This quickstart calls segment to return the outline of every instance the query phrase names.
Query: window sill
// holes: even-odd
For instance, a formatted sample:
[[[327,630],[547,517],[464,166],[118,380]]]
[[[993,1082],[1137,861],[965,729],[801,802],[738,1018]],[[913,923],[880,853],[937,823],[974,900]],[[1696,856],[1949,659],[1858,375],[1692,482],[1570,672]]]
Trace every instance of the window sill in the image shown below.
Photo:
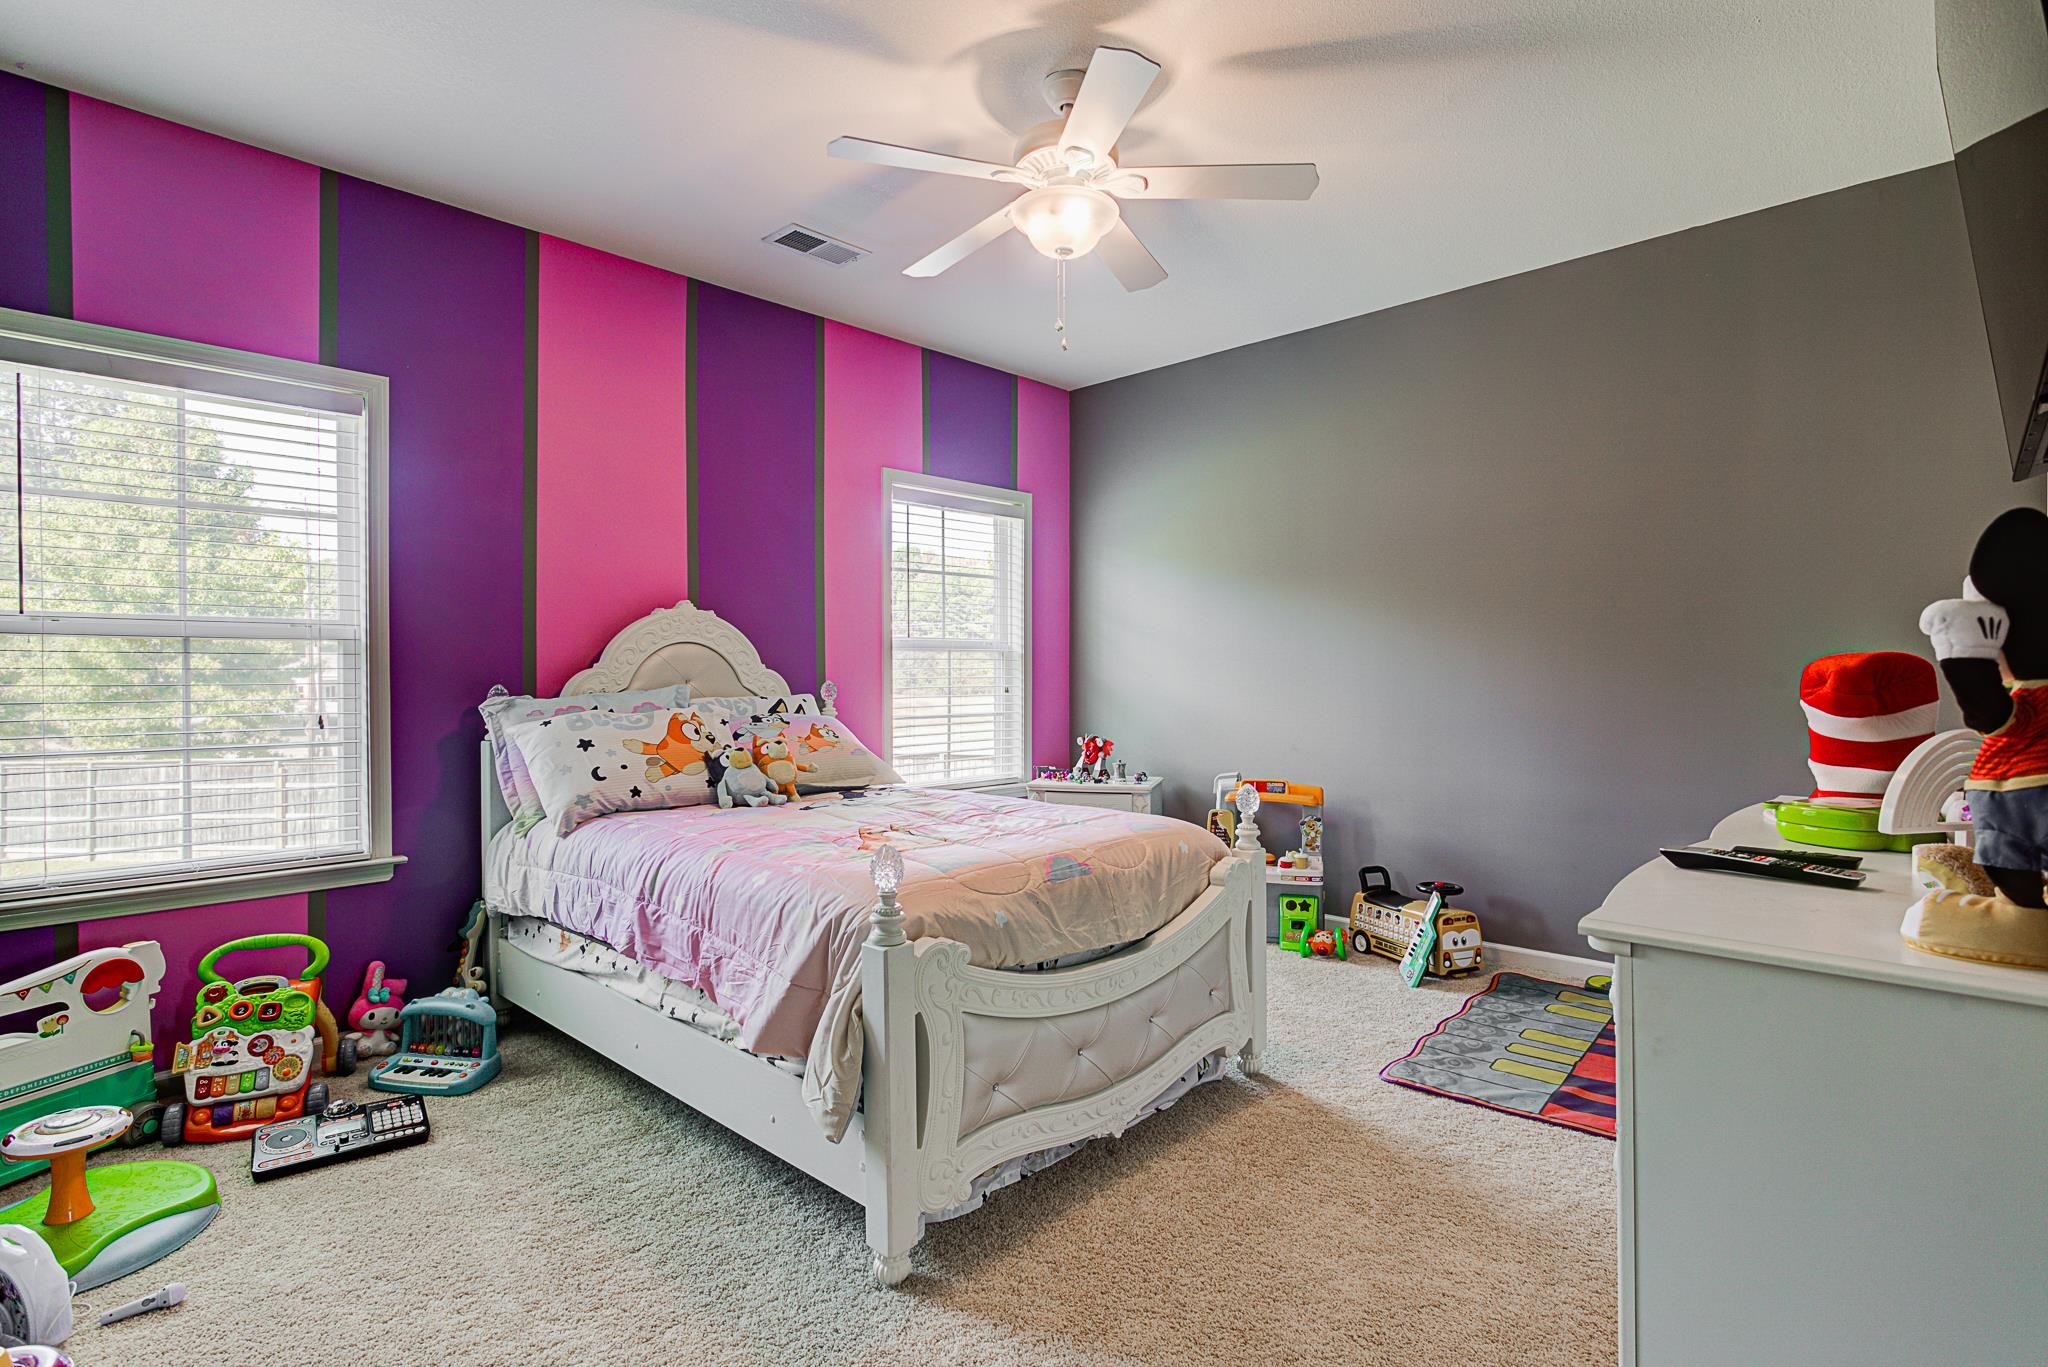
[[[1012,777],[958,781],[910,783],[906,786],[974,792],[996,792],[1013,789],[1021,796],[1025,791],[1028,778]]]
[[[98,889],[48,892],[0,900],[0,931],[77,922],[119,916],[217,904],[388,881],[405,856],[377,856],[342,862]]]

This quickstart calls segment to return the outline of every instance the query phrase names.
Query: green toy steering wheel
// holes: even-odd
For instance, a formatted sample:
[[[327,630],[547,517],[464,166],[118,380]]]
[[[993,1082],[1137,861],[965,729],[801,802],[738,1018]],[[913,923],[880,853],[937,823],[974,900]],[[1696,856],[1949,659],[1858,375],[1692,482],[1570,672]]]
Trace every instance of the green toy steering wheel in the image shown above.
[[[278,948],[297,947],[307,950],[309,960],[302,977],[308,979],[319,977],[328,962],[329,950],[322,940],[308,935],[284,933],[251,936],[233,940],[214,949],[204,956],[197,967],[201,983],[226,982],[214,969],[218,960],[232,952]]]

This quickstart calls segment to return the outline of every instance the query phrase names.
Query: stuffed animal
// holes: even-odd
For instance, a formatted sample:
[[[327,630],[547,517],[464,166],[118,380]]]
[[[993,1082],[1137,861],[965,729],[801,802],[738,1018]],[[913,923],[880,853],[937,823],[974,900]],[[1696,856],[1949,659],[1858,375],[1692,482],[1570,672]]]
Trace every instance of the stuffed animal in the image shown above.
[[[653,783],[677,775],[709,779],[708,763],[716,745],[695,711],[688,714],[671,713],[663,739],[656,743],[628,741],[622,742],[628,750],[646,756],[646,780]]]
[[[756,734],[752,742],[752,756],[756,765],[766,777],[768,783],[787,798],[797,797],[797,775],[801,772],[814,772],[817,766],[803,763],[794,756],[790,743],[784,733]]]
[[[2018,507],[1993,519],[1974,548],[1961,598],[1938,601],[1924,610],[1920,621],[1968,727],[1985,736],[1966,783],[1976,827],[1975,861],[1998,894],[1993,897],[1943,890],[1930,893],[1909,912],[1901,934],[1917,949],[1959,957],[2048,969],[2048,901],[2042,876],[2048,869],[2048,512]]]
[[[756,763],[751,748],[742,739],[722,754],[724,769],[717,788],[717,798],[720,808],[730,808],[737,804],[755,807],[766,805],[782,805],[788,801],[787,796],[771,787],[769,780]]]
[[[367,967],[363,986],[349,1013],[349,1021],[353,1029],[347,1037],[355,1041],[357,1057],[383,1057],[395,1053],[399,1043],[398,1027],[406,980],[387,977],[385,963],[373,960]]]

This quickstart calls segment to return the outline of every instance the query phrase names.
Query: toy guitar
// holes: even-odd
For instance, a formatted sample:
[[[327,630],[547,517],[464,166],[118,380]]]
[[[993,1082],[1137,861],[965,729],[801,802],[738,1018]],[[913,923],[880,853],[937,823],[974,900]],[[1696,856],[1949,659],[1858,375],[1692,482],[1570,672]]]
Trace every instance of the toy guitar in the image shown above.
[[[1426,894],[1429,899],[1413,939],[1399,963],[1399,970],[1406,987],[1417,988],[1424,977],[1438,938],[1437,917],[1450,897],[1464,893],[1462,885],[1445,881],[1432,881],[1418,884],[1418,890]]]

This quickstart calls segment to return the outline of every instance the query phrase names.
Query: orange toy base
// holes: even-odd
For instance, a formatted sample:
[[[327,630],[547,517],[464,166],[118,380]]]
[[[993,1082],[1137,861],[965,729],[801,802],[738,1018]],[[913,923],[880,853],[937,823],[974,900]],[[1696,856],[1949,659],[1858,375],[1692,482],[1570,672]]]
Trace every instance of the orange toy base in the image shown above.
[[[285,1097],[263,1098],[248,1104],[250,1113],[243,1118],[218,1125],[211,1123],[214,1106],[235,1107],[235,1102],[188,1102],[182,1139],[188,1143],[206,1143],[245,1139],[264,1126],[282,1120],[295,1118],[304,1113],[306,1087]],[[275,1101],[275,1107],[264,1108],[263,1101]]]

